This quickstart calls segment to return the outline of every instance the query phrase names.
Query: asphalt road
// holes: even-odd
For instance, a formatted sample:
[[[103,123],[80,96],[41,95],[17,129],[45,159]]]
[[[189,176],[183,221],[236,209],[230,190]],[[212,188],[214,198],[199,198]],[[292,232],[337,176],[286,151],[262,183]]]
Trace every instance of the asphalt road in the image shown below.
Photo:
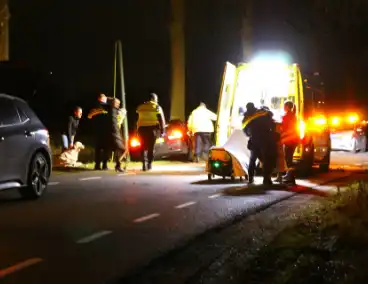
[[[294,189],[279,188],[259,189],[246,195],[237,195],[235,189],[245,187],[243,183],[233,183],[219,179],[208,183],[202,167],[194,165],[174,164],[157,166],[150,174],[132,170],[125,174],[118,174],[107,172],[54,173],[47,194],[38,201],[20,201],[17,192],[9,191],[0,193],[0,282],[5,283],[54,283],[107,283],[145,264],[154,258],[191,238],[240,214],[248,213],[293,195],[305,188],[300,186]],[[307,181],[299,181],[300,185],[317,188],[322,193],[333,189],[317,185],[349,175],[348,172],[334,171],[323,175],[316,175]]]

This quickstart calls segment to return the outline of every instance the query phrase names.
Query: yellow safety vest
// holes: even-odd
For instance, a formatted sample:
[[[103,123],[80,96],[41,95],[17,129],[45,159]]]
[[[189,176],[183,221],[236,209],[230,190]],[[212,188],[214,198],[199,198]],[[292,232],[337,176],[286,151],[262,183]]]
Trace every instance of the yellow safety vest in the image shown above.
[[[162,115],[162,111],[160,106],[156,103],[151,101],[149,101],[138,106],[138,107],[136,111],[138,114],[137,128],[141,127],[142,126],[154,126],[159,125],[159,121],[157,116],[160,114]]]
[[[95,115],[103,114],[107,114],[108,112],[101,107],[97,107],[99,108],[95,108],[90,111],[88,115],[88,119],[92,119]]]
[[[268,115],[268,112],[264,111],[257,111],[256,113],[250,116],[244,121],[243,121],[242,125],[243,129],[253,120],[256,118],[263,116]]]

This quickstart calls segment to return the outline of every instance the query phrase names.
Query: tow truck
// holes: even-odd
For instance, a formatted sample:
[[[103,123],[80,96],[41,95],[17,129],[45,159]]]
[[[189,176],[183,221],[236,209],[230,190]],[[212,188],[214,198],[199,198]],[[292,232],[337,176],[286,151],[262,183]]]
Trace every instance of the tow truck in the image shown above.
[[[226,61],[218,105],[218,117],[215,132],[215,146],[221,146],[225,144],[228,138],[234,130],[241,129],[244,108],[248,102],[253,102],[256,107],[266,106],[272,111],[277,122],[281,122],[284,102],[288,100],[295,103],[298,125],[298,131],[300,135],[300,142],[294,154],[294,161],[303,173],[308,174],[314,165],[318,165],[321,171],[328,171],[330,163],[331,142],[328,121],[324,111],[324,94],[319,88],[313,87],[302,76],[300,66],[296,64],[290,64],[278,59],[269,59],[255,58],[252,62],[235,65]]]

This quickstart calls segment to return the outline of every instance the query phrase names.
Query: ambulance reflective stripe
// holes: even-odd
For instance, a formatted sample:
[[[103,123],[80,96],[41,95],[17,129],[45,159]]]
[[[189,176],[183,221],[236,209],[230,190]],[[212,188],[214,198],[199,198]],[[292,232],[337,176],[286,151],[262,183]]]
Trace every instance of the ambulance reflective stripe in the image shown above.
[[[269,113],[265,111],[260,111],[250,116],[244,121],[242,125],[243,129],[253,120],[259,117],[268,115]]]
[[[159,122],[157,116],[162,113],[161,107],[157,104],[152,102],[148,102],[143,104],[142,104],[137,108],[137,112],[139,116],[138,118],[137,125],[138,128],[142,126],[154,126],[159,124]]]
[[[92,119],[95,115],[103,114],[107,114],[108,112],[102,108],[95,108],[91,110],[88,115],[88,119]]]

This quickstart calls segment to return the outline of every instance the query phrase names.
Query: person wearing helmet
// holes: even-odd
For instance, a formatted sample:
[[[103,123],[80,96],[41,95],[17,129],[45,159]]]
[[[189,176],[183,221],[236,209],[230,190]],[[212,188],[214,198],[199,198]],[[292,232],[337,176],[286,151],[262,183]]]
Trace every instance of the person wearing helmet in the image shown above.
[[[138,106],[136,110],[138,115],[137,126],[137,131],[140,138],[142,146],[141,151],[142,171],[151,170],[154,157],[154,146],[157,138],[164,134],[165,124],[165,119],[163,111],[161,107],[158,103],[158,96],[154,93],[150,93],[148,101]]]

